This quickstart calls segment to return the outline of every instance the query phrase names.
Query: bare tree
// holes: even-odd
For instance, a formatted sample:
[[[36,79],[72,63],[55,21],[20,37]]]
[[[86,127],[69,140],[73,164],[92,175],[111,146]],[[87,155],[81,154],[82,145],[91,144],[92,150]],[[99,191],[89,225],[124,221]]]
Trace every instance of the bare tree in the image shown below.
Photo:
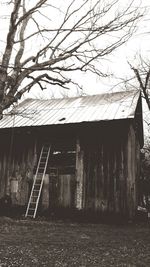
[[[4,110],[14,103],[18,101],[24,93],[28,92],[33,86],[37,85],[43,90],[47,84],[56,85],[66,88],[68,84],[74,81],[71,78],[71,73],[78,71],[90,71],[100,76],[106,76],[99,64],[100,60],[106,57],[128,40],[135,30],[138,19],[142,16],[139,12],[137,8],[133,6],[134,1],[129,1],[131,2],[119,11],[119,0],[104,1],[98,0],[81,0],[55,1],[54,7],[51,0],[13,0],[8,2],[10,11],[9,27],[1,60],[0,67],[0,114],[2,115]]]
[[[145,98],[147,105],[150,111],[150,62],[147,60],[143,60],[145,59],[141,57],[143,56],[139,56],[139,61],[137,65],[135,66],[134,66],[130,63],[129,62],[130,67],[134,73],[134,77],[131,78],[131,80],[135,80],[134,79],[138,82],[138,85],[142,93],[144,98]]]

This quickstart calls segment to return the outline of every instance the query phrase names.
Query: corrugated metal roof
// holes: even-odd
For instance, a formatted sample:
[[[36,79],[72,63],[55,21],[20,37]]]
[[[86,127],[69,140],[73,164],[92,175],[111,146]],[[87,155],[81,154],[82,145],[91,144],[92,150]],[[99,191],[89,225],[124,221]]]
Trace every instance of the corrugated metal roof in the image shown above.
[[[138,100],[140,95],[140,91],[127,91],[125,92],[110,93],[90,96],[56,99],[47,100],[31,99],[27,99],[20,104],[14,112],[16,114],[14,115],[5,114],[0,122],[0,128],[20,127],[31,126],[53,125],[62,124],[66,124],[87,122],[91,122],[122,119],[134,118],[136,108]]]

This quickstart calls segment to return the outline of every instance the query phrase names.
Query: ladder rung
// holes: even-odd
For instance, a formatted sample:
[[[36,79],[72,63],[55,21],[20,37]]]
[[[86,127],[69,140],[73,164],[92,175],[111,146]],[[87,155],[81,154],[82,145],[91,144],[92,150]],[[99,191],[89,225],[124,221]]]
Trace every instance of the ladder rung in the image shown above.
[[[28,215],[33,216],[34,214],[34,210],[30,210],[29,208],[28,212]],[[29,213],[30,213],[30,214],[29,215]]]
[[[38,169],[45,169],[45,165],[47,164],[44,163],[40,164],[40,165]]]
[[[35,192],[35,194],[38,190],[39,192],[39,188],[35,187],[37,188],[33,188],[33,192]]]
[[[40,164],[38,170],[40,169],[44,169],[46,165],[44,162],[44,166],[40,166]]]
[[[38,192],[40,190],[34,189],[33,192]]]

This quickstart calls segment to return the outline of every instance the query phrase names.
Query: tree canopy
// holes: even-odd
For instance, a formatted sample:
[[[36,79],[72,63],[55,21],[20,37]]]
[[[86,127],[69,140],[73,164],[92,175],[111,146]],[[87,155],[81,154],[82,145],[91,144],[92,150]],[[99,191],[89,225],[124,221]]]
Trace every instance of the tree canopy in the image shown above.
[[[43,90],[49,85],[56,85],[67,89],[69,83],[75,83],[70,74],[78,71],[85,72],[90,71],[99,76],[107,76],[100,64],[101,61],[128,40],[135,30],[137,22],[142,15],[140,13],[137,7],[134,7],[134,1],[130,1],[122,7],[119,0],[104,1],[98,0],[70,0],[66,1],[60,0],[53,1],[49,0],[14,0],[10,1],[3,1],[3,4],[8,6],[9,19],[5,20],[8,24],[7,33],[4,37],[4,45],[1,52],[0,67],[0,114],[2,115],[4,110],[20,99],[22,95],[29,91],[33,86],[37,85]]]

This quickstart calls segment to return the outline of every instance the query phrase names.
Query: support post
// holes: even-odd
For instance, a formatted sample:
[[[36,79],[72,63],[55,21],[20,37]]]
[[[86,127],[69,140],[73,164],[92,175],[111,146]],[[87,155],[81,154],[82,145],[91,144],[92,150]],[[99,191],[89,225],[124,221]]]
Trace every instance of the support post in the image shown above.
[[[84,196],[83,195],[83,182],[84,176],[83,159],[83,150],[81,150],[81,146],[80,141],[81,140],[77,139],[76,148],[76,180],[77,184],[76,189],[76,208],[79,210],[81,210],[83,207],[84,206],[83,201]]]

